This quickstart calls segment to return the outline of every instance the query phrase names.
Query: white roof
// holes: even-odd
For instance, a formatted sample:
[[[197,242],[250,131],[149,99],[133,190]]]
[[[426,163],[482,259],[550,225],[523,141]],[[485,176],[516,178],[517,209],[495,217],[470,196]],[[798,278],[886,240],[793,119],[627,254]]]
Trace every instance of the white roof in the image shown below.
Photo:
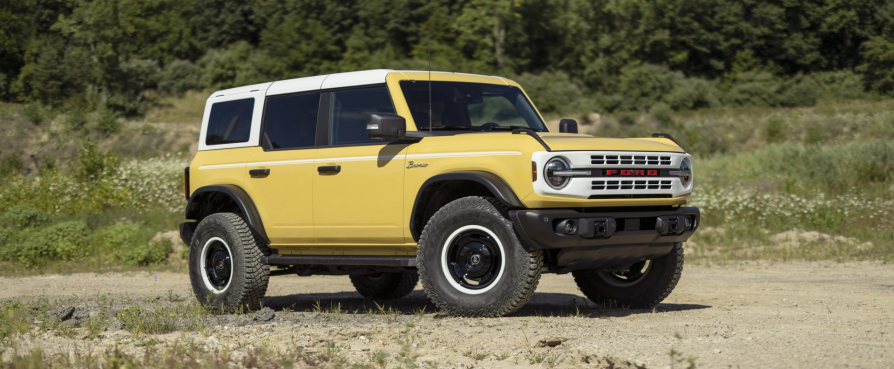
[[[275,95],[308,91],[368,85],[385,83],[387,75],[393,72],[429,72],[427,71],[402,71],[386,69],[349,72],[298,78],[239,87],[213,92],[212,97],[238,94],[242,93],[266,90],[266,95]],[[432,71],[431,74],[463,74],[451,72]]]

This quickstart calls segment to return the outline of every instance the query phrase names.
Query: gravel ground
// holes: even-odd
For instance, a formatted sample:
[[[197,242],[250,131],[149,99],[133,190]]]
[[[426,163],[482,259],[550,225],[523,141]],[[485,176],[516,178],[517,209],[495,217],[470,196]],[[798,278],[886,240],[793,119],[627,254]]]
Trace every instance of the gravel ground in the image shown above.
[[[39,346],[45,353],[93,352],[115,346],[135,352],[145,349],[147,338],[157,342],[189,342],[208,349],[227,348],[235,352],[264,343],[274,348],[312,350],[337,347],[346,358],[360,362],[379,350],[394,355],[408,345],[418,355],[417,364],[434,363],[439,367],[541,367],[654,368],[687,366],[686,358],[692,358],[702,368],[819,368],[828,367],[889,368],[894,366],[894,266],[871,263],[764,263],[718,267],[687,267],[674,293],[654,310],[603,309],[588,302],[577,289],[570,275],[545,275],[532,301],[513,316],[494,319],[453,318],[435,312],[419,287],[407,298],[382,305],[391,314],[368,313],[379,308],[355,293],[347,277],[273,277],[264,305],[272,308],[252,314],[205,317],[209,325],[200,330],[182,328],[163,335],[134,335],[117,324],[94,340],[35,329],[16,338],[12,345],[19,353]],[[118,308],[136,304],[150,308],[192,299],[187,274],[79,274],[0,279],[0,298],[33,301],[39,297],[50,297],[71,320],[92,314],[106,304]],[[77,307],[70,315],[66,306]]]

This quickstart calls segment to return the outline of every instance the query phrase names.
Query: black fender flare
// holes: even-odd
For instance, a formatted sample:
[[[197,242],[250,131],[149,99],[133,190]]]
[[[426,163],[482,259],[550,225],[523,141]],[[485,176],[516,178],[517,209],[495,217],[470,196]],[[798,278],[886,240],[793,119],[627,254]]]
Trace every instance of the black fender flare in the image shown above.
[[[195,220],[201,215],[200,213],[202,200],[208,195],[204,196],[201,194],[222,193],[230,197],[239,208],[245,221],[255,234],[259,236],[264,243],[268,244],[270,243],[257,208],[251,198],[244,189],[236,185],[228,184],[223,184],[219,185],[211,185],[198,188],[190,195],[185,214],[185,218]]]
[[[418,240],[421,235],[421,229],[416,229],[415,222],[416,216],[423,213],[422,204],[420,204],[420,199],[427,188],[440,182],[449,181],[470,181],[478,183],[487,188],[494,196],[497,200],[510,209],[525,208],[523,204],[505,180],[493,173],[484,171],[459,171],[440,174],[429,178],[420,187],[416,195],[409,222],[410,230],[412,236],[414,240]]]

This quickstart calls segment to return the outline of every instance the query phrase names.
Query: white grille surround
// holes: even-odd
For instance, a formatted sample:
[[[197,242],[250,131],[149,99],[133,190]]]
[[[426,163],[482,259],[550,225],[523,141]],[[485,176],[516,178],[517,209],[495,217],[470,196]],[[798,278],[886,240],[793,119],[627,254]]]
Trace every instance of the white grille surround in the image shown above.
[[[681,178],[665,174],[670,170],[677,170],[685,158],[692,162],[692,156],[686,153],[664,152],[591,151],[538,151],[531,156],[537,168],[538,177],[533,186],[536,193],[542,195],[557,196],[582,199],[619,198],[662,198],[683,196],[692,193],[693,182],[691,173],[689,183],[684,186]],[[573,176],[563,188],[556,189],[548,185],[545,179],[545,164],[554,157],[563,157],[570,165],[572,170],[592,170],[592,176]],[[658,169],[663,176],[614,176],[610,177],[598,176],[606,169]]]

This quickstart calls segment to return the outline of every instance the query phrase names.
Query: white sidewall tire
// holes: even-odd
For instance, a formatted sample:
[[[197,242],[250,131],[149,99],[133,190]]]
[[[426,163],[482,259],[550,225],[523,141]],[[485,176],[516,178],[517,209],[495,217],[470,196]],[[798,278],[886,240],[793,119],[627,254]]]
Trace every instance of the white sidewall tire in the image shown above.
[[[232,251],[226,241],[219,237],[213,237],[206,241],[200,254],[200,270],[205,287],[213,294],[222,294],[227,291],[232,283],[232,280],[234,276],[234,266],[235,262]],[[207,253],[210,245],[215,241],[219,242],[223,245],[230,257],[230,276],[226,286],[222,289],[218,289],[212,285],[207,275],[205,261],[207,258]]]
[[[466,294],[475,295],[484,293],[495,287],[500,281],[505,271],[506,265],[506,255],[505,250],[501,241],[491,230],[479,225],[467,225],[455,230],[447,239],[441,248],[441,258],[440,262],[442,271],[448,282],[457,290]],[[447,260],[447,253],[453,240],[461,233],[471,229],[483,231],[494,239],[499,249],[501,262],[498,273],[495,280],[486,287],[481,289],[471,289],[464,287],[455,281],[450,272]]]

